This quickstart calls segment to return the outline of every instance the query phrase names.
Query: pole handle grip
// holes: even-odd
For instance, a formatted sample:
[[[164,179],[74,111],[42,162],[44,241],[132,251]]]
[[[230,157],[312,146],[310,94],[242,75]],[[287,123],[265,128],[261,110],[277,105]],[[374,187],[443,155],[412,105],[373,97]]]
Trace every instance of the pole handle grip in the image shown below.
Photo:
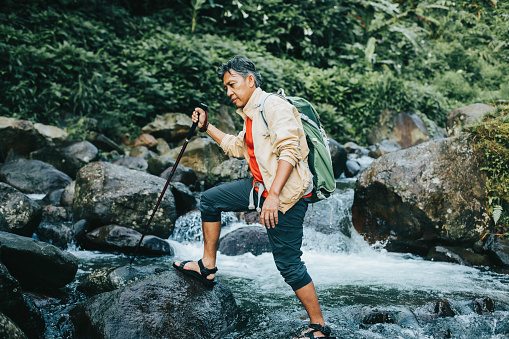
[[[190,139],[193,135],[195,132],[198,122],[193,122],[193,123],[186,137],[187,140],[191,140]],[[205,112],[206,115],[207,113],[208,107],[206,104],[202,103],[200,103],[199,107],[203,109]]]

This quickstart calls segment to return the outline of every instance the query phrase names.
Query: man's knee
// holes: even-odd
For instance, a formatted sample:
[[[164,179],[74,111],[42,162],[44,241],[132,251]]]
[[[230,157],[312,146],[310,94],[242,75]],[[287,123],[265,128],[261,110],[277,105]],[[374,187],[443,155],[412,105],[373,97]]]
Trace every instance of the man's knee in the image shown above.
[[[214,201],[215,201],[214,197],[214,193],[212,189],[209,189],[202,194],[200,201],[199,209],[201,213],[202,221],[207,222],[215,222],[221,220],[221,211],[215,206]]]
[[[299,289],[310,283],[312,281],[303,262],[299,260],[299,263],[290,264],[276,260],[276,266],[287,284],[291,286],[294,291]]]

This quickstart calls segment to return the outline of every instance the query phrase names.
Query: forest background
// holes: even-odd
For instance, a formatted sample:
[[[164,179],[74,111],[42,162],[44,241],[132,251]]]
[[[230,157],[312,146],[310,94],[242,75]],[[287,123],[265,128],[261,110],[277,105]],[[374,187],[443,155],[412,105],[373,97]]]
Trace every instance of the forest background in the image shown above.
[[[330,136],[340,142],[353,141],[365,146],[367,136],[383,110],[418,113],[444,126],[447,112],[451,109],[476,102],[489,102],[509,98],[509,6],[505,1],[485,0],[464,1],[312,0],[291,1],[279,0],[57,0],[12,1],[0,0],[0,115],[60,126],[79,136],[86,131],[91,118],[98,120],[100,131],[115,139],[138,136],[141,128],[159,114],[170,112],[190,113],[199,102],[209,103],[212,122],[220,105],[229,103],[216,72],[217,66],[239,53],[253,59],[263,77],[263,87],[267,92],[284,88],[287,94],[305,97],[315,105]]]

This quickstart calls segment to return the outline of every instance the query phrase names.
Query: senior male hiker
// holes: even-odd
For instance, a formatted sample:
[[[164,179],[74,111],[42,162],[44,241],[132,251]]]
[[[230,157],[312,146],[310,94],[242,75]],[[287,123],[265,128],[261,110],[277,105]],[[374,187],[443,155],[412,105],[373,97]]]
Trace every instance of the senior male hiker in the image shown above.
[[[260,88],[261,77],[251,60],[243,56],[237,56],[218,67],[218,75],[223,82],[226,93],[237,109],[237,113],[244,119],[243,129],[237,136],[224,133],[208,122],[206,112],[198,108],[193,113],[193,122],[197,122],[201,132],[207,132],[229,156],[246,158],[254,178],[243,179],[217,186],[204,192],[201,198],[200,206],[204,243],[204,253],[201,260],[177,262],[172,265],[179,271],[195,277],[209,287],[216,283],[216,255],[221,225],[221,211],[246,211],[256,208],[260,213],[261,223],[266,227],[276,266],[286,283],[290,285],[305,308],[310,318],[309,329],[303,332],[303,338],[335,338],[330,336],[330,328],[325,325],[313,282],[301,258],[301,248],[303,233],[303,222],[307,207],[306,197],[310,195],[312,187],[312,175],[307,165],[307,159],[309,151],[299,114],[293,106],[283,99],[274,95],[267,98],[264,107],[268,131],[260,115],[260,103],[267,93]]]

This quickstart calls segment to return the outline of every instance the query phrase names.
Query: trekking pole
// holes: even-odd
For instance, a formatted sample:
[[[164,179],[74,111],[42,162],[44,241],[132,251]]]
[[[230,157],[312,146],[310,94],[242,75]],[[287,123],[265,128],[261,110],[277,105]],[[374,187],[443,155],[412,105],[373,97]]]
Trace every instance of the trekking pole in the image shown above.
[[[159,206],[159,205],[163,198],[169,184],[173,175],[184,152],[189,141],[194,133],[197,126],[197,122],[193,123],[186,137],[185,142],[183,145],[179,155],[172,169],[164,187],[160,195],[153,211],[149,219],[141,238],[140,239],[137,246],[130,263],[131,266],[136,257],[141,244],[147,232],[153,218]],[[201,103],[200,106],[207,114],[207,105]]]

